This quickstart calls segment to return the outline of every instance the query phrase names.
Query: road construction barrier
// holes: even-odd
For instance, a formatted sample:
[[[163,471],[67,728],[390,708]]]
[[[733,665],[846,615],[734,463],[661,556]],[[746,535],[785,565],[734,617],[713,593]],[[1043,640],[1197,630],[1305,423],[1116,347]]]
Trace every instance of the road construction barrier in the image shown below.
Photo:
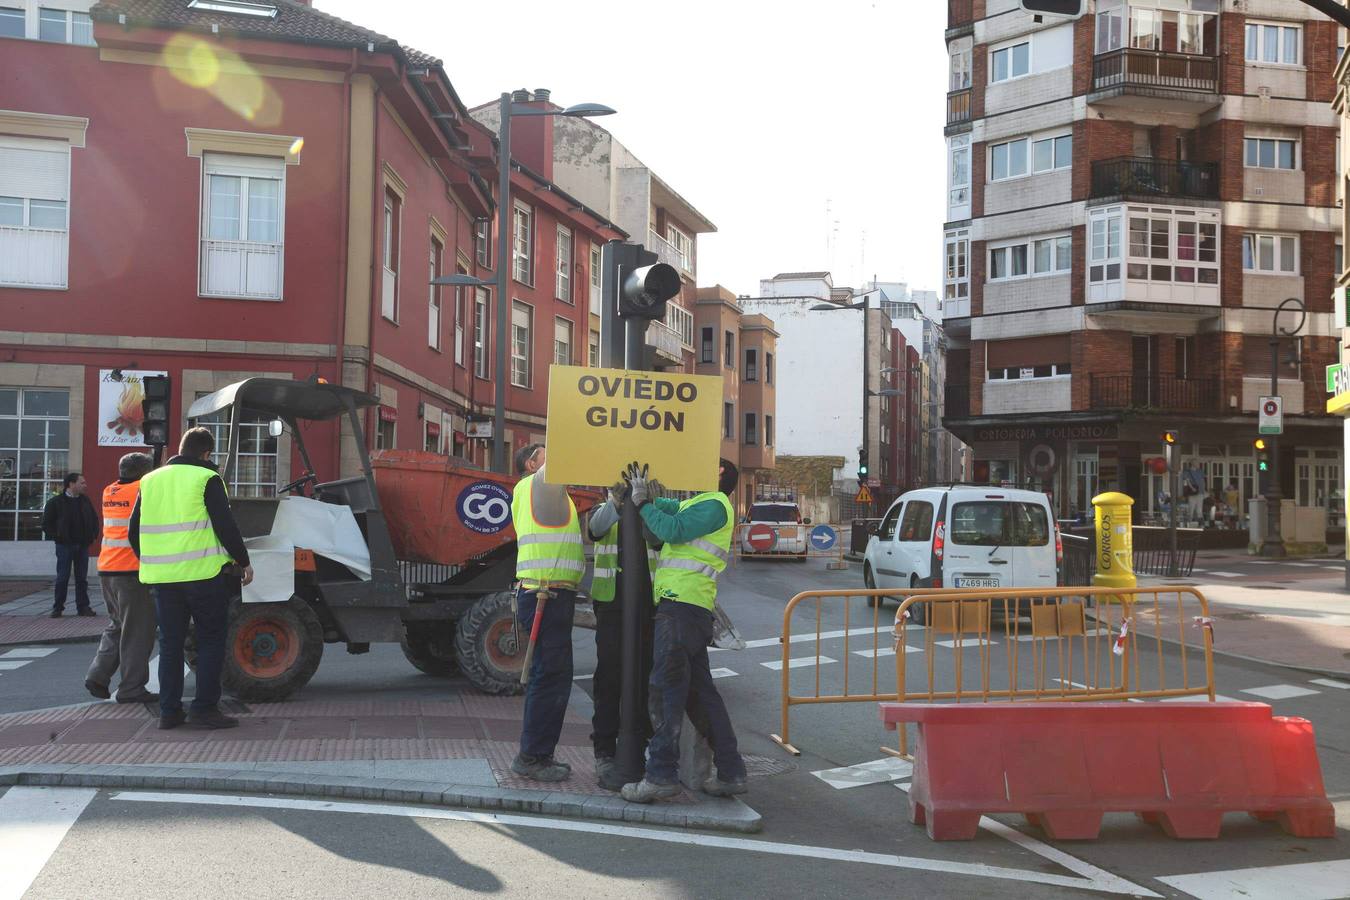
[[[845,545],[845,534],[841,527],[833,524],[759,523],[741,523],[736,526],[733,542],[733,554],[738,559],[794,559],[823,558],[831,561],[830,568],[848,568],[844,559]]]
[[[950,705],[883,703],[879,711],[886,727],[903,729],[905,723],[916,723],[920,736],[908,798],[910,822],[925,826],[932,840],[973,840],[983,814],[1020,813],[1055,840],[1095,839],[1105,812],[1134,812],[1175,838],[1217,838],[1224,812],[1247,812],[1262,821],[1276,820],[1286,832],[1299,837],[1335,837],[1335,815],[1324,789],[1311,722],[1300,718],[1275,717],[1264,703],[1224,702],[1188,704],[1095,703],[1091,704],[1009,703]]]
[[[906,589],[890,629],[883,629],[879,603],[895,589],[807,591],[794,596],[784,608],[782,637],[781,733],[769,736],[794,755],[799,752],[790,740],[790,713],[792,706],[828,703],[1136,700],[1184,698],[1215,700],[1212,633],[1207,601],[1195,588],[1161,586],[1148,588],[960,589]],[[821,673],[823,641],[842,637],[843,691],[821,692]],[[815,605],[815,630],[793,633],[794,614],[803,603]],[[855,691],[850,677],[857,655],[870,665],[870,683]],[[873,627],[854,628],[853,599],[865,598],[874,605],[862,618]],[[814,685],[793,694],[792,673],[814,668]],[[908,757],[908,734],[901,728],[897,748],[882,748],[886,753]],[[792,659],[792,646],[804,643],[814,647],[815,657]],[[922,646],[908,644],[915,633],[922,633]],[[1179,645],[1171,656],[1164,651],[1165,642]],[[834,630],[841,609],[844,630]],[[867,650],[856,650],[859,635]]]

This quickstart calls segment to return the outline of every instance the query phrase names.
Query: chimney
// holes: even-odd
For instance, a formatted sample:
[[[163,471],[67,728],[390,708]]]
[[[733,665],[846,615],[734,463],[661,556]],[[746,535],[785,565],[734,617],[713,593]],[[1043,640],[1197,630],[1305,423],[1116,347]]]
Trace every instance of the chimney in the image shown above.
[[[538,103],[545,104],[549,102],[551,92],[547,89],[536,89],[534,93],[534,100]]]
[[[551,182],[553,178],[554,116],[523,116],[512,120],[512,157],[524,166]],[[516,91],[513,101],[542,109],[555,107],[549,100],[551,92],[547,89],[536,89],[532,96],[528,91]]]
[[[518,89],[513,92],[512,99],[513,103],[529,103],[531,99],[529,91],[524,89]]]

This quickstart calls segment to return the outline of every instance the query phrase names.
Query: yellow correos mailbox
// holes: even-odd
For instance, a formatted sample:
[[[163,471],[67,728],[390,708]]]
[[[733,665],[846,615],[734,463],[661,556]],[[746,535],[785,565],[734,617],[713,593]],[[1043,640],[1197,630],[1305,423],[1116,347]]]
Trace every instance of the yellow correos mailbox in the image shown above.
[[[1137,583],[1133,569],[1132,550],[1132,514],[1133,498],[1118,492],[1108,492],[1093,497],[1096,547],[1096,571],[1093,577],[1093,586],[1124,588],[1133,588]]]

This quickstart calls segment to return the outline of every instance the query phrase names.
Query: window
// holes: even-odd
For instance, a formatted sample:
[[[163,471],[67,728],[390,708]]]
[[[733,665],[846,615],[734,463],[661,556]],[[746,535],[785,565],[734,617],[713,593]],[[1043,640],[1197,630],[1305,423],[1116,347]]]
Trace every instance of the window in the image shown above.
[[[1123,19],[1122,9],[1118,4],[1108,9],[1105,3],[1099,3],[1096,14],[1096,40],[1095,53],[1101,54],[1120,49],[1122,45]]]
[[[700,333],[700,351],[699,362],[703,364],[710,364],[715,363],[715,329],[712,327],[702,327]]]
[[[725,439],[731,440],[735,440],[735,415],[734,404],[729,401],[724,401],[724,408],[723,435]]]
[[[991,248],[988,280],[992,281],[1036,275],[1050,275],[1068,272],[1071,267],[1071,237],[1066,235],[1036,239],[1008,246]]]
[[[675,248],[679,256],[681,269],[687,272],[693,272],[693,244],[691,238],[679,229],[672,226],[667,226],[667,239]]]
[[[1262,138],[1245,138],[1244,166],[1249,167],[1271,168],[1293,170],[1297,168],[1297,154],[1298,141],[1290,139]]]
[[[401,198],[391,190],[386,189],[384,201],[383,222],[383,256],[381,314],[386,319],[396,322],[398,317],[397,296],[397,275],[399,267],[400,222],[401,214]]]
[[[1039,139],[1032,142],[1032,171],[1036,173],[1070,167],[1072,163],[1072,135],[1067,135]]]
[[[86,12],[78,12],[69,10],[48,8],[39,8],[38,27],[38,39],[45,41],[94,46],[91,16]]]
[[[972,84],[972,54],[970,45],[955,47],[950,54],[949,92],[970,88]]]
[[[441,435],[440,412],[433,407],[427,406],[423,427],[423,447],[425,451],[437,453],[441,451]]]
[[[897,522],[900,515],[903,505],[897,502],[890,508],[880,524],[877,533],[878,540],[883,541],[893,540],[895,534]]]
[[[1130,11],[1131,26],[1130,44],[1131,48],[1157,51],[1162,49],[1162,37],[1163,33],[1162,12],[1156,9],[1132,7]]]
[[[47,499],[62,489],[62,481],[68,470],[70,420],[68,391],[38,388],[0,388],[0,540],[42,540],[41,513]]]
[[[474,368],[476,377],[484,379],[488,378],[489,364],[488,336],[489,332],[489,294],[488,289],[480,287],[475,289],[474,342]]]
[[[489,269],[493,267],[493,261],[491,257],[491,222],[488,218],[474,219],[474,238],[475,258],[478,265]]]
[[[1027,244],[1020,244],[1012,246],[990,249],[989,280],[993,281],[1002,279],[1026,276],[1028,259]]]
[[[525,284],[533,284],[531,261],[533,256],[533,213],[531,207],[517,201],[513,213],[513,279]]]
[[[745,361],[743,375],[744,380],[748,382],[754,382],[758,380],[758,371],[757,360],[758,352],[756,348],[744,348]]]
[[[1128,214],[1125,277],[1134,281],[1171,282],[1186,284],[1217,285],[1219,276],[1218,263],[1218,227],[1216,214],[1209,214],[1209,218],[1199,219],[1197,211],[1131,207]],[[1098,234],[1098,225],[1093,221],[1093,259],[1089,267],[1089,281],[1114,280],[1108,272],[1107,278],[1100,278],[1095,270]],[[1108,219],[1098,221],[1114,222],[1118,210],[1111,210]]]
[[[382,405],[377,408],[378,417],[375,438],[375,450],[394,449],[395,445],[396,419],[396,410]]]
[[[1299,26],[1248,21],[1245,27],[1245,58],[1249,62],[1296,66],[1300,64],[1301,54],[1301,30]]]
[[[1121,217],[1120,210],[1113,210],[1107,214],[1092,218],[1090,224],[1089,268],[1089,282],[1115,281],[1119,279],[1121,274]]]
[[[466,315],[466,287],[456,287],[454,293],[454,360],[457,366],[464,367],[464,346]],[[457,274],[468,275],[467,264],[457,265]]]
[[[441,318],[442,306],[440,296],[440,286],[430,284],[429,289],[428,324],[428,343],[431,348],[439,351],[441,347]],[[429,259],[429,282],[439,277],[443,256],[443,245],[434,235],[430,240]],[[462,362],[458,340],[459,336],[457,324],[456,362]],[[457,306],[460,289],[456,288]]]
[[[971,169],[970,162],[970,135],[960,135],[952,138],[950,142],[950,169],[949,206],[960,206],[970,202]]]
[[[555,331],[553,345],[553,362],[558,365],[572,365],[573,324],[566,319],[558,318],[555,322]]]
[[[560,225],[557,230],[555,288],[555,298],[572,304],[571,281],[572,255],[572,231]]]
[[[949,235],[944,241],[945,259],[944,300],[966,299],[969,295],[969,270],[968,265],[969,239],[964,236]],[[964,235],[968,232],[960,232]]]
[[[774,442],[773,425],[773,415],[766,414],[764,417],[764,447],[772,447]]]
[[[744,443],[747,445],[756,445],[758,440],[757,415],[752,412],[745,413],[744,432]]]
[[[900,525],[898,540],[905,542],[920,542],[928,540],[932,532],[933,512],[933,505],[927,501],[913,500],[906,504]]]
[[[515,300],[512,304],[511,346],[511,383],[516,386],[526,388],[531,387],[532,367],[531,359],[533,311],[531,307]]]
[[[773,384],[773,366],[774,358],[772,353],[766,352],[764,365],[765,375],[765,384]]]
[[[1191,12],[1179,12],[1178,17],[1177,46],[1178,52],[1185,54],[1203,54],[1205,46],[1204,31],[1211,18]]]
[[[15,138],[0,140],[0,285],[63,288],[67,286],[69,172],[70,162],[69,145],[63,142]]]
[[[1058,364],[1040,364],[1032,366],[1019,366],[999,368],[988,368],[987,373],[987,380],[991,381],[1008,380],[1030,380],[1059,377],[1071,374],[1071,366],[1068,362]]]
[[[1292,275],[1298,275],[1299,238],[1294,235],[1277,235],[1248,233],[1243,236],[1243,264],[1244,270],[1253,272]]]
[[[736,356],[735,351],[735,333],[731,331],[724,331],[724,364],[726,368],[735,369]]]
[[[589,263],[589,312],[598,315],[602,312],[602,251],[599,245],[592,244],[590,248]]]
[[[1027,175],[1027,139],[1020,139],[1014,141],[992,145],[990,149],[990,178],[995,181]]]
[[[592,330],[589,332],[588,355],[588,362],[591,367],[600,367],[600,337],[598,331]]]
[[[994,50],[991,56],[991,81],[995,83],[1021,77],[1030,73],[1030,41],[1025,41],[1020,43]]]
[[[1068,168],[1072,163],[1072,136],[1066,134],[1033,139],[1023,138],[990,146],[990,178],[994,181]]]
[[[240,442],[237,465],[234,472],[225,472],[224,467],[229,451],[230,410],[225,409],[197,419],[196,423],[210,430],[215,440],[215,459],[222,468],[222,475],[228,479],[230,497],[259,498],[276,496],[278,456],[278,440],[269,434],[269,424],[274,416],[243,409],[239,432]]]
[[[284,160],[205,153],[203,157],[204,177],[200,266],[200,293],[204,296],[241,297],[259,299],[281,299],[284,225]]]
[[[25,10],[21,8],[0,7],[0,37],[25,38]],[[0,535],[4,534],[4,528],[0,525]]]

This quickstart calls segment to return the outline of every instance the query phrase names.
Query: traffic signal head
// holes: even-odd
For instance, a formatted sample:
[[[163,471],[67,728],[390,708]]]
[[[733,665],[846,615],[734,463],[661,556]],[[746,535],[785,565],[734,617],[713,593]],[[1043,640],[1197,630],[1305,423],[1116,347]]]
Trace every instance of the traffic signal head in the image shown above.
[[[142,403],[142,430],[146,445],[161,446],[168,444],[168,427],[170,392],[170,380],[168,376],[146,376],[142,382],[144,397]]]
[[[1163,432],[1162,437],[1164,444],[1169,445],[1175,445],[1178,441],[1179,436],[1177,430],[1167,430]]]
[[[1268,448],[1264,438],[1258,438],[1254,440],[1253,448],[1259,452],[1263,452]]]
[[[860,484],[864,483],[867,480],[869,471],[868,458],[868,453],[866,449],[860,449],[859,454],[859,461],[857,473],[857,478]]]
[[[1257,456],[1257,468],[1259,472],[1267,472],[1270,468],[1269,459],[1267,453],[1267,442],[1263,437],[1258,437],[1253,442],[1253,446]]]
[[[681,284],[679,273],[671,266],[662,262],[622,271],[621,276],[619,310],[621,316],[651,319],[664,319],[666,312],[666,301],[678,294]]]

